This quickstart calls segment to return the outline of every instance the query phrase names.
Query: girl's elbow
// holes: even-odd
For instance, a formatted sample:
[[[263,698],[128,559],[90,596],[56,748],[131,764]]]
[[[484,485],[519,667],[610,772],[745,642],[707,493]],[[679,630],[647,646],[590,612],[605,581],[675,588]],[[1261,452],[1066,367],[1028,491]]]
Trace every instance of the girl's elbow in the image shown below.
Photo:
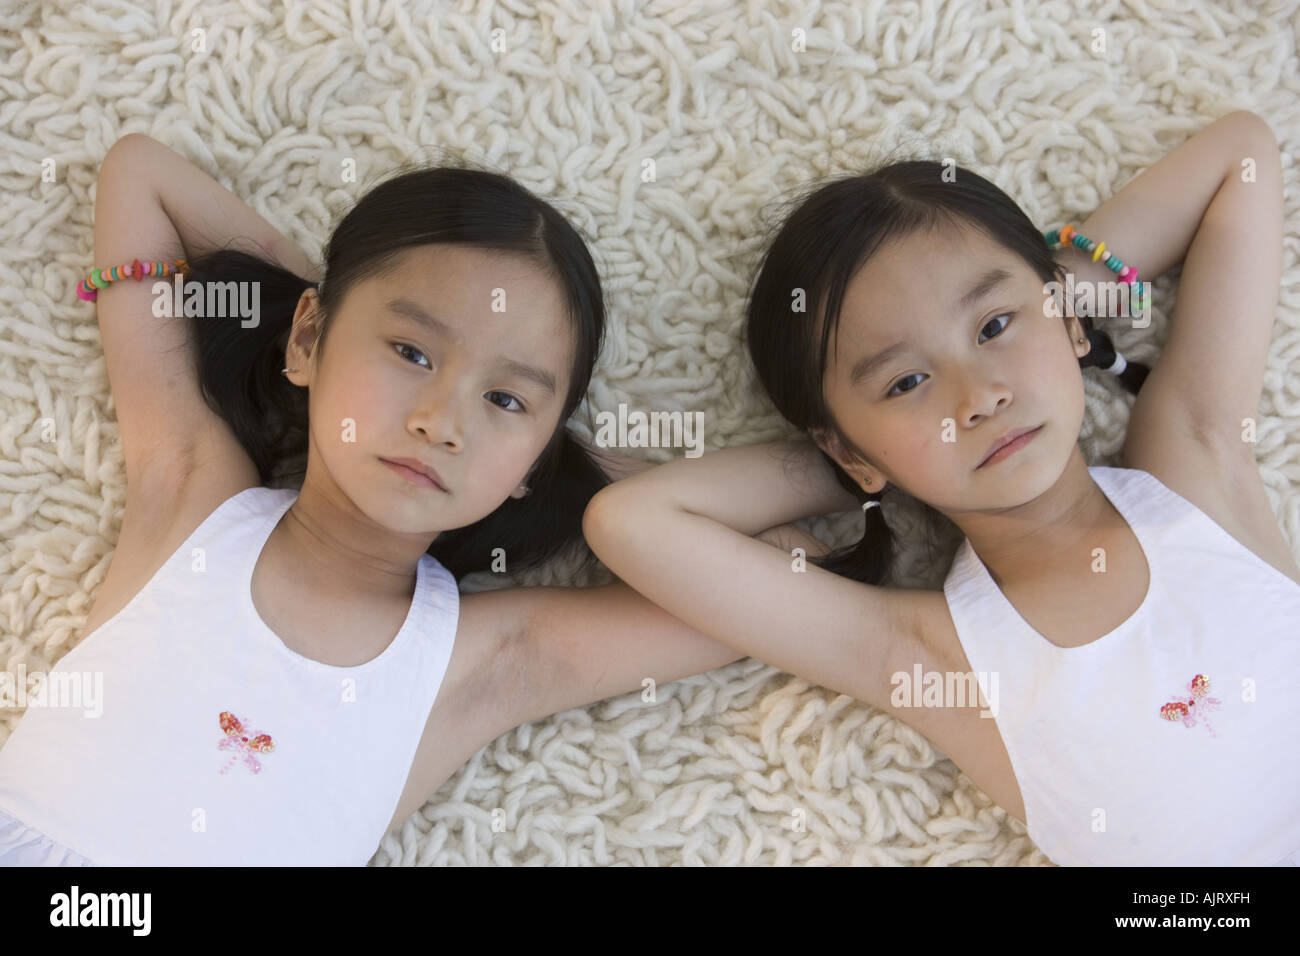
[[[596,492],[589,501],[583,513],[582,528],[585,539],[597,556],[602,557],[598,550],[609,538],[613,526],[612,522],[620,507],[611,493],[616,490],[614,485],[609,485]]]
[[[1234,143],[1239,143],[1243,140],[1266,144],[1275,149],[1280,149],[1276,135],[1268,121],[1259,114],[1249,110],[1238,110],[1224,116],[1224,120],[1233,125],[1231,136]]]
[[[644,509],[637,504],[636,497],[621,492],[617,485],[609,485],[597,492],[590,500],[583,514],[582,530],[588,546],[597,557],[608,566],[621,555],[629,555],[651,538],[650,521]]]

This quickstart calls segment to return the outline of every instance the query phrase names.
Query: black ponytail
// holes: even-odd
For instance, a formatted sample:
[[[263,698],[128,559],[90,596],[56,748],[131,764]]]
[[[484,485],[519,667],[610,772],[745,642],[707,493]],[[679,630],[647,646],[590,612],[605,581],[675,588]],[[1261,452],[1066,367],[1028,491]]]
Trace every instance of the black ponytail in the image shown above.
[[[1122,365],[1122,370],[1116,373],[1122,386],[1132,394],[1137,395],[1150,371],[1148,366],[1125,359],[1121,362],[1117,362],[1119,354],[1110,336],[1101,329],[1094,328],[1091,318],[1086,316],[1078,316],[1091,345],[1089,353],[1079,360],[1081,367],[1095,367],[1107,372],[1116,365]]]
[[[272,262],[241,251],[219,250],[189,259],[184,281],[258,283],[260,311],[257,324],[247,328],[232,320],[193,316],[191,326],[199,357],[199,379],[209,406],[229,424],[256,467],[263,486],[286,482],[300,484],[306,468],[308,391],[291,383],[281,374],[288,334],[301,293],[317,285]]]
[[[609,481],[590,452],[565,427],[585,395],[603,339],[605,312],[597,268],[580,234],[556,209],[507,176],[479,169],[438,166],[399,172],[367,192],[341,220],[325,248],[324,278],[316,284],[263,257],[227,249],[189,258],[185,281],[259,283],[259,322],[248,327],[232,319],[191,316],[205,401],[228,423],[256,466],[263,485],[300,484],[305,475],[309,437],[307,390],[294,385],[281,374],[294,313],[305,289],[318,289],[321,319],[314,348],[324,350],[332,321],[349,290],[361,280],[385,273],[408,248],[433,244],[457,244],[529,256],[562,287],[574,344],[569,388],[555,431],[525,483],[531,493],[520,499],[508,498],[495,511],[471,525],[441,533],[427,551],[457,577],[492,568],[495,556],[503,552],[510,572],[534,568],[582,543],[582,515],[593,494]],[[583,568],[595,561],[588,549]]]
[[[881,586],[891,583],[891,573],[896,552],[896,543],[892,532],[883,515],[883,506],[876,505],[866,509],[864,513],[864,533],[862,538],[854,544],[811,559],[817,566],[837,574],[865,583]],[[883,498],[883,492],[867,493],[823,450],[822,455],[832,467],[838,483],[858,498],[861,504],[871,501],[880,502]]]

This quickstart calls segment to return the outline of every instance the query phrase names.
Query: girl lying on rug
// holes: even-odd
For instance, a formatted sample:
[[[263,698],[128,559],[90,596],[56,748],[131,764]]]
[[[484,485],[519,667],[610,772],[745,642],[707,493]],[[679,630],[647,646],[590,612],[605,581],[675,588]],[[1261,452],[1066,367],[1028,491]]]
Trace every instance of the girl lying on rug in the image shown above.
[[[608,478],[564,426],[587,390],[603,334],[604,308],[596,268],[580,236],[553,208],[504,176],[464,169],[423,169],[391,178],[364,196],[337,226],[326,251],[323,282],[303,253],[219,184],[157,141],[131,134],[109,150],[97,184],[94,274],[77,291],[95,301],[124,448],[127,487],[120,539],[80,642],[47,677],[46,692],[92,676],[103,697],[93,709],[34,700],[0,753],[0,865],[365,864],[387,831],[406,820],[473,754],[508,730],[543,716],[724,665],[742,655],[686,626],[621,583],[597,588],[507,588],[459,597],[454,574],[533,567],[580,539],[583,508]],[[793,527],[764,530],[765,546],[818,548],[817,540]],[[301,491],[269,487],[306,454]],[[233,247],[237,239],[287,264],[285,269]],[[639,466],[622,458],[609,465],[611,478]]]
[[[767,252],[748,307],[748,346],[761,381],[781,413],[812,439],[722,451],[644,471],[596,493],[583,519],[587,541],[612,571],[674,615],[736,650],[889,712],[937,743],[977,785],[1022,822],[1039,848],[1061,865],[1294,864],[1300,844],[1300,763],[1292,759],[1300,711],[1300,569],[1279,529],[1254,460],[1254,429],[1281,279],[1281,172],[1277,141],[1260,117],[1239,111],[1217,121],[1146,171],[1081,225],[1042,235],[1010,197],[969,170],[906,161],[822,186],[793,211]],[[1161,358],[1148,377],[1115,354],[1109,337],[1081,323],[1061,286],[1098,290],[1137,279],[1120,254],[1154,279],[1184,259],[1179,306]],[[940,591],[888,586],[891,539],[879,500],[891,483],[953,521],[966,537]],[[1085,405],[1080,366],[1089,363],[1123,375],[1134,401],[1119,467],[1087,467],[1077,443]],[[807,563],[751,543],[747,536],[778,523],[860,505],[865,509],[865,535],[856,546]]]

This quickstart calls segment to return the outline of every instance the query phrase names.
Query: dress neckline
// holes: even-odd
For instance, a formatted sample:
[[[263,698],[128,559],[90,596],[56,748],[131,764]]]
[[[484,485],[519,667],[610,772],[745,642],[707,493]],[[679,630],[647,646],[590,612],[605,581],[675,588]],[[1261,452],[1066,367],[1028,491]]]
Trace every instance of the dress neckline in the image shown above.
[[[413,595],[402,624],[397,633],[383,650],[373,658],[356,665],[334,665],[308,657],[290,648],[265,621],[256,607],[252,594],[253,579],[258,562],[273,532],[298,497],[296,493],[275,508],[263,527],[259,529],[254,538],[253,555],[240,577],[240,592],[241,602],[256,626],[286,654],[304,665],[336,672],[353,673],[379,667],[397,655],[400,647],[409,641],[418,629],[421,608],[427,603],[430,584],[430,563],[433,559],[428,554],[421,556],[416,569],[416,582]]]
[[[1028,622],[993,579],[989,571],[967,539],[962,543],[968,559],[973,565],[983,587],[992,592],[996,601],[1045,645],[1054,651],[1063,653],[1078,652],[1101,645],[1129,628],[1132,623],[1146,613],[1152,601],[1158,573],[1157,563],[1153,561],[1151,543],[1135,523],[1123,500],[1124,495],[1117,493],[1113,485],[1108,486],[1112,476],[1096,471],[1102,466],[1090,466],[1088,470],[1095,483],[1115,509],[1136,539],[1148,569],[1148,583],[1146,592],[1138,607],[1122,622],[1106,633],[1086,643],[1066,646],[1057,644],[1046,637]]]

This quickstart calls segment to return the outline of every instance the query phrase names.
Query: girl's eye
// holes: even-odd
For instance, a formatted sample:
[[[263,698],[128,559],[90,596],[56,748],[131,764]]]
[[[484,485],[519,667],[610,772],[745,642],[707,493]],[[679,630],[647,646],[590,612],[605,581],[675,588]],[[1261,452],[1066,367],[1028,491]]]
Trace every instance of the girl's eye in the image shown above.
[[[402,343],[393,343],[395,349],[401,354],[400,349],[408,349],[412,352],[423,357],[423,353],[418,349],[412,346]],[[432,368],[431,363],[427,367]],[[426,363],[428,360],[426,356]]]
[[[916,386],[899,391],[895,391],[899,385],[911,379],[919,376],[918,372],[899,380],[894,385],[887,393],[885,397],[890,397],[894,395],[905,394],[915,389]],[[988,328],[989,324],[998,319],[1004,318],[1008,321],[1002,325],[994,337],[1002,333],[1015,317],[1016,313],[1004,313],[994,317],[984,328]]]
[[[498,391],[493,391],[486,394],[490,396],[502,396],[507,399],[514,402],[518,405],[517,411],[524,411],[522,403],[514,396],[504,392]],[[496,406],[504,409],[502,410],[513,411],[517,410],[500,405]]]
[[[1002,326],[998,333],[1000,335],[1003,330],[1008,326],[1014,317],[1014,313],[1005,313],[994,317],[990,322],[1000,318],[1005,318],[1008,320],[1006,324]],[[984,327],[985,328],[989,327],[987,323]]]
[[[912,388],[905,389],[900,392],[896,392],[895,389],[901,384],[911,379],[919,377],[919,373],[915,373],[897,381],[887,394],[887,397],[897,394],[905,394],[913,390],[915,386]]]

